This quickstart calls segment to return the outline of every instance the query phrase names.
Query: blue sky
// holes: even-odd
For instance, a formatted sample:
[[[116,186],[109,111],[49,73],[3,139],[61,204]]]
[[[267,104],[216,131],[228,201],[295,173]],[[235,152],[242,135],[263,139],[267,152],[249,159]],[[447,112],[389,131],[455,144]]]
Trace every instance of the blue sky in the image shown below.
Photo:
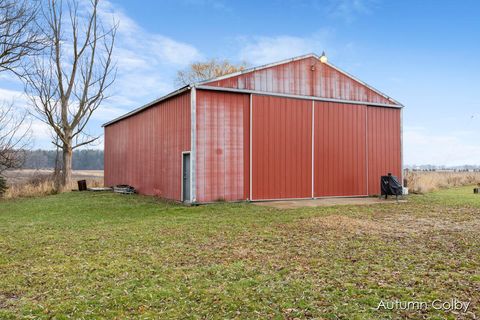
[[[120,23],[115,54],[118,62],[118,77],[110,99],[96,114],[89,127],[91,134],[102,133],[100,124],[175,89],[173,80],[177,70],[185,68],[191,62],[209,58],[226,58],[236,62],[245,61],[253,66],[311,52],[320,53],[325,49],[329,61],[403,103],[406,107],[404,111],[405,164],[480,164],[480,99],[476,97],[480,87],[480,1],[448,1],[316,0],[252,1],[193,0],[128,1],[111,0],[103,1],[102,8],[105,18],[113,14]],[[21,102],[21,85],[9,75],[0,75],[0,95]],[[35,123],[35,147],[50,147],[48,134],[40,123]]]

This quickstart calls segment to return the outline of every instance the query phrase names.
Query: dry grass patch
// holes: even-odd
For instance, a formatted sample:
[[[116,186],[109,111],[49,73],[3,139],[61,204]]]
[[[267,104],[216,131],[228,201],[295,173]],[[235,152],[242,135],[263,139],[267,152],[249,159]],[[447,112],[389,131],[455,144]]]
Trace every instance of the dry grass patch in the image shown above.
[[[7,171],[6,173],[8,188],[4,196],[5,199],[12,199],[22,197],[32,197],[50,195],[55,193],[53,174],[51,170],[14,170],[12,171]],[[103,187],[103,171],[93,170],[77,170],[73,172],[73,179],[68,189],[75,190],[78,188],[77,184],[77,180],[87,180],[87,187]]]
[[[444,232],[474,232],[480,230],[480,210],[470,209],[465,209],[465,213],[470,215],[468,219],[452,218],[452,215],[458,215],[461,209],[451,210],[435,217],[432,214],[427,217],[418,216],[411,213],[403,213],[388,215],[376,215],[372,217],[354,217],[334,214],[323,217],[314,217],[307,219],[302,219],[298,226],[305,231],[323,233],[331,231],[341,234],[349,233],[352,234],[379,235],[387,237],[404,237],[427,233]]]
[[[408,171],[405,176],[407,180],[409,191],[413,193],[426,193],[446,188],[450,188],[477,184],[480,183],[480,172],[448,172]]]
[[[333,230],[340,233],[345,232],[359,234],[380,234],[389,233],[389,234],[395,230],[392,226],[381,222],[363,218],[357,218],[333,214],[325,217],[316,217],[301,220],[300,225],[301,228],[307,229],[311,232],[319,232]]]

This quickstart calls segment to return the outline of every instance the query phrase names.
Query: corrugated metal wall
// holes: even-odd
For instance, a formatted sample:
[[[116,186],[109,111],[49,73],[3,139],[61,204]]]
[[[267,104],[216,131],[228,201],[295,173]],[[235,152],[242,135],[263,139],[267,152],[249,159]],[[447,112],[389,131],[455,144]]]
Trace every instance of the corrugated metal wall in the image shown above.
[[[389,171],[400,179],[402,171],[401,164],[401,125],[400,121],[401,117],[400,113],[400,109],[373,107],[367,107],[367,139],[368,161],[368,190],[369,194],[380,194],[380,184],[379,180],[381,175],[386,175]]]
[[[338,196],[359,196],[379,194],[379,177],[390,172],[401,178],[401,149],[400,110],[392,108],[370,107],[359,105],[314,101],[314,109],[314,181],[313,197]],[[252,188],[253,200],[270,199],[307,198],[312,196],[312,142],[311,137],[312,101],[286,98],[253,95],[252,106],[253,113],[252,136]]]
[[[128,184],[134,186],[141,194],[156,195],[168,199],[181,200],[181,183],[182,175],[181,171],[182,151],[190,151],[190,91],[161,102],[156,105],[126,119],[112,124],[105,127],[105,185],[110,186],[120,184]]]
[[[246,94],[196,89],[196,173],[196,198],[199,203],[221,200],[246,200],[252,195],[252,200],[366,195],[379,194],[379,177],[389,172],[401,177],[401,109],[352,104],[327,102],[252,94],[252,115],[250,115],[250,94]],[[189,151],[191,138],[190,95],[188,91],[105,127],[105,185],[128,184],[135,186],[140,193],[181,201],[182,151]],[[392,103],[387,99],[330,66],[319,62],[316,58],[311,57],[210,83],[212,85],[290,94],[382,103]],[[252,146],[250,146],[250,129],[252,133]],[[250,165],[252,169],[250,183]]]
[[[303,198],[311,197],[312,175],[311,167],[312,159],[311,129],[312,121],[312,102],[307,100],[252,95],[252,113],[253,117],[252,130],[252,196],[254,200],[266,199]]]
[[[316,101],[314,115],[315,119],[314,136],[314,143],[315,147],[314,158],[315,197],[330,196],[340,196],[367,195],[367,176],[366,141],[366,106],[358,105],[321,102]]]
[[[322,63],[313,56],[298,60],[266,68],[224,79],[210,82],[208,85],[215,86],[280,93],[311,96],[378,103],[395,104],[386,98],[329,65]]]
[[[220,200],[243,200],[248,198],[249,176],[249,95],[245,94],[226,93],[210,91],[197,90],[197,104],[196,109],[197,119],[196,123],[197,131],[197,140],[196,149],[197,155],[196,178],[197,199],[200,203]]]

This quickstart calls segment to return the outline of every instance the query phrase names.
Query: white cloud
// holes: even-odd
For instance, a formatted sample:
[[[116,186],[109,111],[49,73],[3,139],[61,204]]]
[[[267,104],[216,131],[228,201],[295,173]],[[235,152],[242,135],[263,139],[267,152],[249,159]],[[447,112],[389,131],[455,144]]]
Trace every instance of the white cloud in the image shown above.
[[[349,23],[353,22],[359,15],[366,15],[371,13],[378,2],[374,0],[330,0],[328,8],[328,12],[332,17],[337,18]]]
[[[207,6],[213,9],[220,11],[231,11],[231,9],[226,3],[224,0],[174,0],[177,2],[182,3],[187,6],[193,6],[191,5],[200,6]]]
[[[423,127],[405,127],[404,132],[404,145],[405,157],[404,162],[409,165],[418,164],[451,165],[478,164],[480,157],[480,144],[470,138],[477,135],[474,131],[457,131],[449,133],[443,130],[432,132]]]
[[[14,90],[2,88],[0,88],[0,102],[3,104],[8,104],[12,103],[17,107],[26,107],[27,103],[27,99],[23,91]]]
[[[48,143],[51,139],[50,130],[48,125],[32,116],[28,114],[26,122],[22,123],[21,128],[18,132],[23,134],[26,130],[30,129],[31,133],[31,138],[32,145],[39,142],[43,144]],[[6,89],[0,88],[0,104],[3,106],[12,104],[19,116],[23,114],[28,111],[33,114],[32,110],[29,106],[29,102],[27,97],[22,91]]]
[[[193,45],[172,39],[162,34],[152,33],[145,30],[119,8],[115,7],[111,2],[103,1],[100,13],[105,22],[116,20],[119,24],[114,51],[114,55],[117,62],[117,77],[111,93],[112,98],[101,108],[113,110],[112,108],[129,111],[174,89],[173,79],[177,70],[182,69],[194,61],[202,59],[202,55]],[[104,115],[110,112],[107,110],[99,111],[94,116],[98,119],[105,119]]]
[[[313,52],[318,54],[327,49],[330,32],[327,30],[323,30],[305,37],[301,37],[285,35],[270,37],[261,36],[255,37],[243,37],[239,39],[242,47],[239,53],[239,60],[246,61],[254,65],[264,64]]]

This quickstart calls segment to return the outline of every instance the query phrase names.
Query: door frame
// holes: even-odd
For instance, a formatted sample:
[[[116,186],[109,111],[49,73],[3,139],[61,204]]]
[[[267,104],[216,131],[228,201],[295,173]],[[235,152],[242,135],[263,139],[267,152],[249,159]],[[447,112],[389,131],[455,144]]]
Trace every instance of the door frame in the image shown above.
[[[181,202],[191,202],[191,189],[190,192],[190,199],[188,200],[184,200],[184,184],[183,180],[184,168],[184,155],[188,154],[190,157],[190,190],[191,188],[191,182],[192,184],[191,177],[191,160],[192,162],[191,155],[191,151],[182,151],[181,156]]]

